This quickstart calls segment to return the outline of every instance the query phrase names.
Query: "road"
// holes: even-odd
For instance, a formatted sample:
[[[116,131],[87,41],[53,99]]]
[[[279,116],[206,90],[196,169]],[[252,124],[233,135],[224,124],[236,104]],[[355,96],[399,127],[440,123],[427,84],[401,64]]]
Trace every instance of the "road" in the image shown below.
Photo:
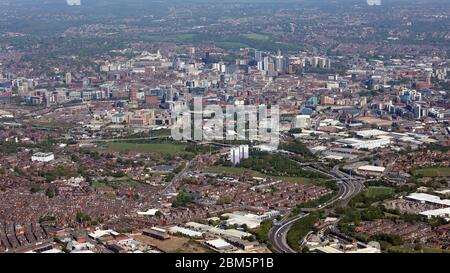
[[[177,174],[176,174],[161,192],[155,196],[155,198],[149,203],[153,205],[158,201],[160,197],[177,192],[177,184],[182,181],[186,174],[190,169],[192,165],[198,158],[198,156],[197,156],[186,163],[185,167]],[[210,155],[217,153],[220,153],[220,151],[214,151],[207,154]]]
[[[155,205],[160,198],[165,195],[167,195],[171,193],[176,193],[176,184],[183,178],[186,173],[190,168],[192,163],[195,159],[195,158],[190,161],[188,161],[183,169],[171,179],[171,180],[162,191],[158,194],[157,193],[155,197],[150,203],[151,205]]]
[[[294,223],[303,218],[309,215],[310,214],[303,214],[287,220],[280,226],[273,228],[272,229],[269,234],[269,241],[271,244],[274,250],[279,253],[297,253],[292,249],[291,249],[287,243],[287,236],[286,236],[288,232]]]
[[[345,204],[349,202],[351,198],[360,193],[364,189],[363,178],[351,176],[339,170],[338,166],[334,167],[331,171],[327,172],[316,166],[310,165],[310,166],[304,168],[307,169],[318,172],[334,179],[337,183],[339,187],[338,194],[333,198],[325,203],[318,206],[315,210],[326,208],[338,202]],[[297,253],[287,243],[287,234],[292,226],[301,219],[309,215],[309,213],[299,215],[293,218],[285,218],[281,225],[273,227],[269,233],[269,241],[272,246],[274,251],[280,253]]]

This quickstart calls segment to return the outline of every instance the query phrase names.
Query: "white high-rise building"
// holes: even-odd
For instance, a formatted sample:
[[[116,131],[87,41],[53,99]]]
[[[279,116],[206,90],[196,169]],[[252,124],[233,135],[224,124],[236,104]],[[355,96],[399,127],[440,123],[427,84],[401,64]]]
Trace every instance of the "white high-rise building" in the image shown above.
[[[73,84],[72,83],[72,76],[70,72],[68,72],[67,74],[66,72],[65,79],[67,85]]]
[[[258,61],[257,66],[258,66],[258,70],[261,71],[265,70],[264,69],[264,65],[263,61]]]
[[[234,164],[239,164],[242,159],[246,159],[249,158],[249,146],[247,145],[242,145],[238,147],[231,148],[229,156],[229,160]]]
[[[413,108],[414,117],[417,119],[421,119],[422,117],[422,112],[421,105],[419,104],[415,104]]]
[[[261,51],[257,51],[256,49],[255,54],[255,60],[258,62],[262,61],[262,53]]]
[[[265,58],[264,56],[263,63],[263,69],[264,71],[268,71],[269,63],[270,60],[268,56],[266,56]]]

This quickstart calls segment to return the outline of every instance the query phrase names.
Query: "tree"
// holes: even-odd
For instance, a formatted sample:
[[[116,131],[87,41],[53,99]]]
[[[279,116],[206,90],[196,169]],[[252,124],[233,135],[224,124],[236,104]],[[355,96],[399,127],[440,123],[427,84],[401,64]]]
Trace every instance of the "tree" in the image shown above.
[[[218,205],[230,204],[231,203],[231,199],[230,198],[226,196],[223,196],[219,198],[216,203]]]
[[[71,155],[71,160],[74,162],[78,162],[79,160],[78,156],[74,154]]]
[[[134,199],[132,200],[138,201],[140,197],[138,193],[135,193],[132,198]]]
[[[256,238],[260,243],[264,243],[268,241],[269,238],[268,237],[270,229],[272,228],[274,224],[272,220],[263,220],[265,221],[261,222],[260,226],[256,233]]]
[[[245,240],[249,241],[250,242],[254,242],[255,240],[254,236],[243,236],[242,239]]]
[[[289,133],[294,134],[300,134],[302,133],[302,129],[300,128],[293,128],[289,130]]]
[[[403,244],[403,240],[401,238],[398,234],[379,234],[371,237],[372,240],[386,242],[393,245],[401,245]]]
[[[173,207],[183,207],[192,202],[193,201],[193,197],[189,194],[183,193],[179,193],[176,198],[176,199],[172,204]]]
[[[41,184],[33,184],[31,187],[31,193],[33,193],[33,194],[41,191],[42,189],[40,185]]]
[[[53,198],[55,196],[55,192],[53,188],[52,187],[48,187],[50,188],[47,188],[46,192],[46,196],[50,198]]]
[[[76,218],[77,222],[81,223],[85,223],[91,221],[91,217],[88,215],[83,213],[83,212],[79,212],[76,214]]]
[[[56,220],[55,216],[51,215],[44,215],[46,216],[41,216],[39,219],[39,223],[47,222],[48,221],[52,221]]]

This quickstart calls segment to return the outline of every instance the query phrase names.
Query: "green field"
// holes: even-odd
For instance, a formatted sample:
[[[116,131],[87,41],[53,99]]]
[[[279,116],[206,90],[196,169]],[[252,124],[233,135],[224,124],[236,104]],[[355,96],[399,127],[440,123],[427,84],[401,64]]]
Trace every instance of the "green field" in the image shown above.
[[[250,46],[244,43],[236,42],[230,42],[218,41],[220,42],[215,42],[215,45],[218,47],[225,49],[236,49],[249,47]]]
[[[169,42],[190,41],[196,38],[198,34],[192,33],[179,33],[167,34],[163,34],[155,33],[157,34],[152,34],[144,35],[143,37],[153,41],[164,41]]]
[[[281,179],[286,181],[294,183],[309,184],[309,183],[314,184],[323,184],[325,181],[325,179],[319,178],[314,178],[298,177],[294,177],[278,176],[272,177],[276,179]]]
[[[366,196],[370,198],[377,198],[375,197],[390,195],[394,193],[394,189],[389,187],[376,186],[373,186],[369,187],[366,193]]]
[[[121,152],[125,152],[132,151],[136,152],[157,153],[164,153],[168,154],[175,153],[180,153],[185,152],[186,145],[172,144],[152,144],[130,143],[114,142],[106,144],[106,148],[116,151]]]
[[[126,177],[117,178],[111,181],[103,182],[105,181],[96,181],[92,183],[92,186],[97,189],[106,188],[120,188],[133,187],[139,185],[140,183],[129,178],[125,176]]]
[[[249,169],[244,168],[224,167],[216,166],[214,167],[210,167],[206,169],[205,168],[205,172],[217,173],[227,175],[242,175],[245,173],[247,173],[254,177],[263,177],[261,178],[268,177],[268,176],[257,171],[256,171]],[[324,182],[324,180],[322,179],[314,179],[302,177],[296,177],[276,176],[269,176],[274,179],[278,179],[283,180],[294,183],[308,184],[309,183],[320,184]]]
[[[214,167],[210,167],[205,170],[205,172],[215,173],[227,175],[243,175],[244,173],[248,173],[252,175],[254,177],[265,177],[265,175],[253,170],[243,168],[239,168],[225,167],[216,166]]]
[[[415,175],[420,175],[426,177],[446,177],[450,176],[450,167],[437,167],[435,168],[425,168],[419,169],[415,171],[414,172]]]
[[[253,33],[249,33],[247,34],[243,34],[242,36],[248,39],[257,40],[261,41],[268,40],[269,38],[269,36],[267,35]]]

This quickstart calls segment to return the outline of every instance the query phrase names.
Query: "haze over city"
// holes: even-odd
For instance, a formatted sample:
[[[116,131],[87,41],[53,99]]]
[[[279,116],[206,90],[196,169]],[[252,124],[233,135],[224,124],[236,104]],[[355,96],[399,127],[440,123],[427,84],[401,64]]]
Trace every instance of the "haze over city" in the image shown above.
[[[450,79],[450,1],[444,0],[149,0],[0,0],[0,253],[149,253],[167,253],[266,254],[268,258],[248,267],[269,268],[274,265],[271,254],[336,253],[449,253],[450,249]],[[173,265],[178,268],[212,268],[210,260],[187,261],[183,258]],[[233,259],[230,268],[240,264]]]

